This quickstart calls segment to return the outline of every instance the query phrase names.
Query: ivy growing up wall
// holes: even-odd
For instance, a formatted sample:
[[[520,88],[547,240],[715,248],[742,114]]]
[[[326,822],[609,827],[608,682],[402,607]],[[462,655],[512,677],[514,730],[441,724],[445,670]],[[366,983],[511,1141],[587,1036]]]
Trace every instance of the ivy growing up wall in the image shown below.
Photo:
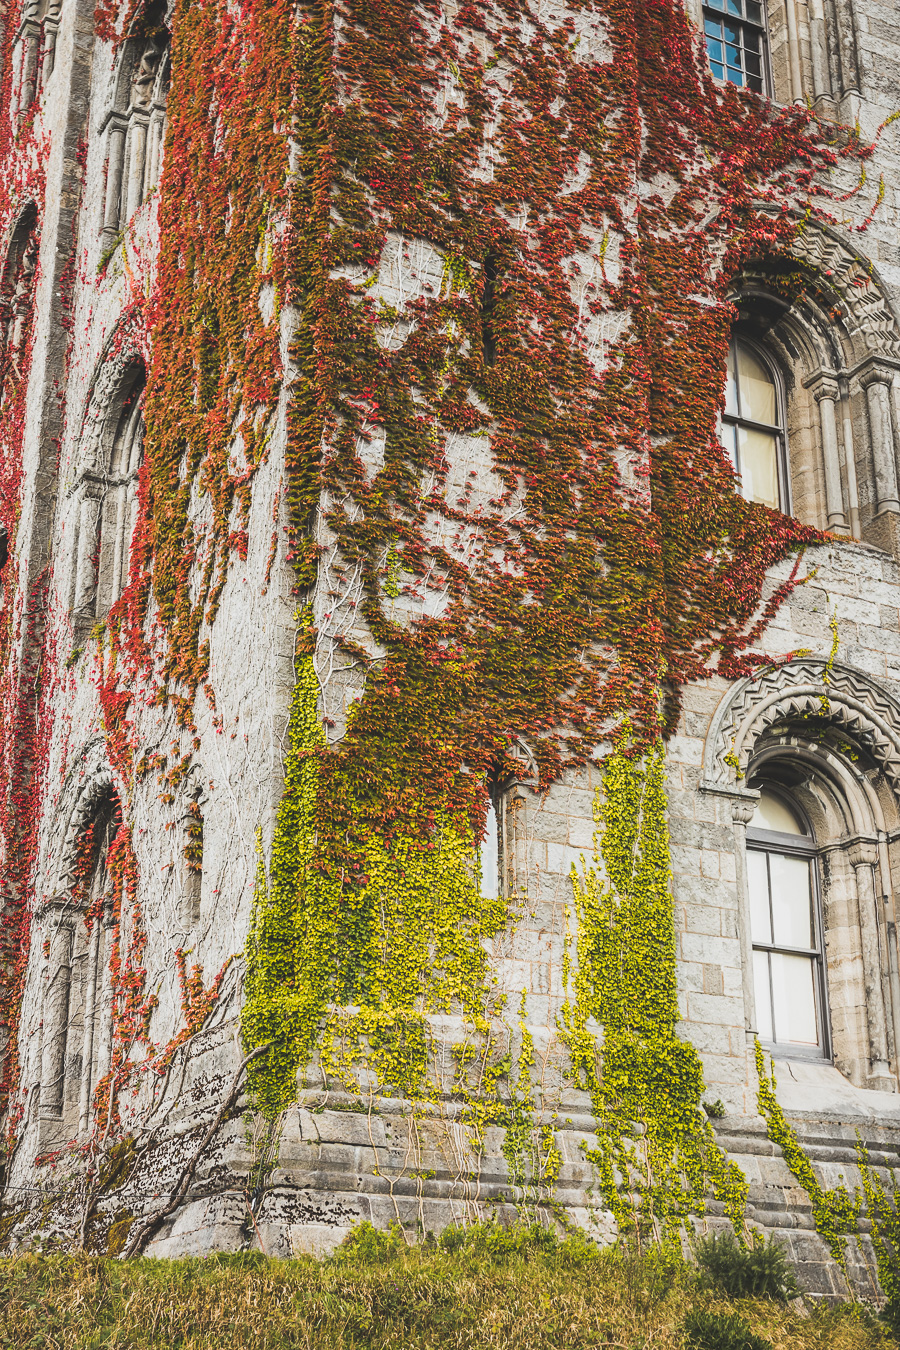
[[[524,749],[542,789],[612,747],[596,869],[576,883],[579,974],[564,1030],[576,1071],[617,1139],[636,1113],[666,1194],[648,1203],[664,1229],[697,1204],[708,1174],[736,1213],[740,1187],[697,1122],[700,1064],[675,1036],[673,932],[662,802],[661,745],[676,724],[683,685],[715,671],[736,678],[759,662],[753,647],[796,575],[758,612],[766,570],[818,537],[796,521],[742,499],[715,435],[733,310],[726,297],[743,265],[787,257],[797,233],[819,219],[870,148],[801,108],[775,109],[748,92],[714,85],[680,0],[575,0],[548,20],[538,4],[469,0],[451,13],[436,0],[350,0],[304,4],[177,0],[172,23],[173,78],[159,212],[160,252],[148,318],[154,341],[146,398],[146,463],[129,585],[110,617],[109,697],[139,670],[189,731],[198,694],[214,700],[204,628],[214,623],[230,559],[244,556],[255,473],[270,451],[277,407],[290,386],[285,468],[286,554],[274,531],[270,564],[292,567],[299,616],[285,789],[271,841],[263,838],[248,956],[245,1042],[277,1046],[253,1079],[259,1103],[274,1116],[294,1094],[297,1069],[314,1055],[348,1085],[363,1062],[382,1086],[416,1099],[433,1097],[427,1013],[455,1010],[472,1032],[459,1058],[459,1090],[473,1121],[503,1118],[497,1085],[528,1082],[494,1043],[501,1009],[482,944],[512,920],[506,902],[481,899],[470,861],[485,824],[485,784],[520,778]],[[364,674],[341,738],[330,742],[321,673],[333,656]],[[627,1021],[611,971],[627,941],[646,960],[637,1021]],[[400,294],[387,275],[424,241],[439,264],[431,280]],[[602,1083],[585,1042],[587,1018],[600,1012],[611,1037]],[[210,502],[212,525],[201,548],[190,508],[194,493]],[[139,7],[101,6],[108,33],[124,33]],[[597,1159],[605,1179],[626,1159],[616,1142]],[[681,1066],[667,1089],[658,1068],[667,1053]],[[459,462],[475,446],[482,466],[460,479]],[[354,604],[339,623],[328,590]],[[620,852],[630,838],[640,861],[630,873]]]

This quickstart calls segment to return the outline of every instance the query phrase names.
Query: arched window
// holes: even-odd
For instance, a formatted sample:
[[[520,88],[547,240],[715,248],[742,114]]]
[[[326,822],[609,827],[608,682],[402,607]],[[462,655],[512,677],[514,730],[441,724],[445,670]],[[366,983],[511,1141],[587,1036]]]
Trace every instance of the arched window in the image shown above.
[[[73,867],[66,892],[51,901],[51,920],[47,951],[46,992],[44,1000],[41,1068],[41,1116],[66,1136],[89,1130],[94,1088],[110,1067],[112,1048],[112,993],[108,926],[111,920],[112,886],[109,869],[110,847],[121,825],[121,809],[115,793],[107,787],[96,800],[89,819],[77,840]]]
[[[0,356],[0,386],[5,390],[6,378],[18,371],[22,352],[28,338],[38,257],[39,239],[36,228],[37,212],[32,202],[23,211],[11,236],[0,285],[0,342],[2,349]]]
[[[778,381],[759,349],[742,339],[734,338],[729,347],[725,393],[725,409],[721,426],[722,445],[731,460],[740,479],[740,491],[745,498],[785,512],[789,509],[783,403]]]
[[[126,370],[105,417],[94,463],[82,471],[75,490],[79,499],[71,601],[76,620],[89,628],[96,619],[104,618],[127,585],[131,541],[137,514],[137,486],[142,454],[143,430],[143,394],[146,376],[143,364],[137,362]]]
[[[478,862],[480,894],[487,899],[496,899],[500,893],[500,846],[498,816],[492,799],[488,798],[485,827],[485,836],[479,847]]]
[[[790,1053],[823,1056],[829,1054],[823,955],[822,922],[816,847],[810,828],[786,799],[765,785],[747,830],[747,866],[757,1028],[761,1041]]]
[[[130,548],[137,508],[137,483],[142,455],[143,429],[142,409],[145,375],[142,367],[133,372],[123,391],[115,431],[109,448],[106,475],[107,482],[100,517],[96,611],[97,618],[105,615],[120,596],[127,582]]]
[[[165,5],[158,2],[147,6],[132,36],[122,49],[115,85],[113,103],[102,123],[107,135],[106,187],[103,210],[102,241],[106,255],[114,249],[128,220],[149,197],[158,182],[164,137],[165,115],[170,76],[169,34],[165,24]]]

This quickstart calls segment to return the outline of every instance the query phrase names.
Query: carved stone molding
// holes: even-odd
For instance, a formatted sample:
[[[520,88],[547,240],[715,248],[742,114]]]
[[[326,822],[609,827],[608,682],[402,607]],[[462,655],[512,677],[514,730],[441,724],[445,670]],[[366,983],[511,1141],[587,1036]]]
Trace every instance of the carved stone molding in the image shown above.
[[[72,880],[72,869],[76,860],[78,839],[91,820],[99,801],[115,787],[112,772],[106,757],[106,743],[104,738],[98,737],[86,744],[67,774],[49,836],[45,843],[43,873],[51,893],[45,904],[51,906],[67,899]]]
[[[146,363],[147,336],[142,317],[133,311],[124,316],[108,340],[97,366],[86,401],[82,421],[76,465],[76,474],[79,478],[86,472],[102,472],[104,464],[103,440],[111,410],[117,407],[116,400],[129,371],[140,363]]]
[[[891,305],[867,267],[836,234],[821,226],[810,226],[799,235],[792,246],[794,255],[814,267],[827,277],[829,286],[839,295],[845,310],[845,319],[851,338],[855,338],[864,350],[900,358],[900,326]]]
[[[801,658],[737,682],[724,697],[711,722],[704,751],[704,782],[711,790],[743,782],[758,740],[771,725],[785,720],[824,716],[864,743],[900,795],[900,703],[868,675],[836,661],[829,670],[821,658]]]

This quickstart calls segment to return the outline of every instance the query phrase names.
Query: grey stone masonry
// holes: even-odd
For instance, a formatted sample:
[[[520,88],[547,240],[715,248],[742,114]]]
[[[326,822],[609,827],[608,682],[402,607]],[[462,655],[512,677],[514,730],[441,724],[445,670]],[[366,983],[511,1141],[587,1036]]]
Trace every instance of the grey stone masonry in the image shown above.
[[[136,687],[132,731],[141,755],[183,754],[190,767],[166,801],[154,774],[135,780],[129,793],[153,1042],[162,1046],[185,1025],[177,954],[200,967],[204,989],[222,972],[214,1011],[122,1109],[121,1179],[90,1191],[82,1161],[107,1124],[96,1116],[95,1087],[113,1063],[109,971],[116,958],[113,917],[103,905],[112,806],[125,790],[108,752],[97,629],[124,588],[137,501],[142,399],[150,341],[133,294],[154,274],[170,66],[165,41],[114,45],[94,34],[92,0],[65,4],[30,5],[14,45],[17,128],[27,112],[49,144],[41,235],[34,255],[34,327],[16,544],[21,596],[46,580],[46,598],[6,616],[20,657],[54,616],[59,674],[47,727],[47,767],[34,808],[37,848],[11,1124],[17,1141],[4,1172],[4,1241],[15,1250],[53,1238],[121,1251],[138,1224],[160,1213],[145,1250],[166,1257],[261,1245],[272,1254],[327,1253],[361,1220],[424,1232],[490,1215],[564,1217],[606,1242],[616,1235],[592,1159],[598,1128],[588,1094],[571,1084],[560,1027],[576,934],[571,879],[592,856],[600,768],[570,771],[540,796],[524,781],[498,802],[500,889],[516,898],[514,922],[485,944],[510,1054],[534,1047],[528,1141],[514,1157],[507,1128],[492,1118],[476,1130],[452,1081],[467,1044],[463,1017],[448,1010],[424,1018],[440,1082],[425,1103],[349,1090],[315,1065],[299,1080],[297,1100],[271,1128],[246,1095],[202,1144],[242,1060],[239,1017],[259,840],[267,858],[282,789],[297,617],[285,541],[289,379],[285,378],[269,447],[253,478],[246,558],[231,559],[214,624],[205,624],[213,698],[197,696],[192,737]],[[796,242],[797,258],[831,277],[843,314],[832,326],[814,304],[772,307],[759,277],[735,284],[736,335],[771,374],[784,450],[782,506],[829,535],[800,558],[798,582],[756,644],[770,661],[741,681],[715,677],[689,688],[666,761],[681,1034],[699,1051],[718,1141],[748,1177],[750,1222],[782,1236],[807,1289],[838,1298],[849,1291],[813,1223],[811,1203],[768,1133],[758,1102],[757,1041],[774,1064],[778,1099],[824,1186],[860,1185],[860,1145],[880,1177],[900,1161],[900,121],[879,136],[867,173],[886,185],[882,205],[865,233],[855,199],[831,225],[810,227]],[[871,139],[900,103],[900,6],[875,0],[769,0],[767,97],[859,125]],[[439,289],[445,261],[429,241],[388,234],[371,302],[410,301]],[[450,479],[489,499],[495,484],[486,438],[460,436]],[[351,667],[321,678],[323,723],[338,741],[364,676]],[[327,579],[332,543],[323,511],[315,520],[324,579],[312,600],[324,650],[337,631]],[[864,1228],[849,1247],[848,1270],[856,1289],[874,1295],[872,1243]],[[89,827],[100,842],[89,901],[75,888],[79,846]],[[202,872],[185,864],[185,831],[202,820]],[[18,260],[31,218],[24,202],[4,247]],[[297,318],[286,307],[276,318],[286,372]],[[771,569],[761,606],[790,575],[794,559]],[[424,601],[399,595],[394,617],[416,618]],[[800,896],[806,911],[787,935],[780,918]],[[191,501],[199,539],[211,507]],[[355,599],[343,638],[363,632]],[[711,1199],[704,1223],[723,1225],[722,1206]],[[36,32],[52,54],[36,72]],[[704,23],[702,0],[685,0],[698,28]],[[563,22],[564,0],[542,7]]]

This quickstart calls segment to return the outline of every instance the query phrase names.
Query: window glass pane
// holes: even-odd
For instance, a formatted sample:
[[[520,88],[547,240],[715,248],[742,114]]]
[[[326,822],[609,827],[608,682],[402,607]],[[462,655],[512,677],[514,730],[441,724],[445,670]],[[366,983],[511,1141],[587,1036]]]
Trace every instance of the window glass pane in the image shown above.
[[[751,941],[771,945],[772,938],[767,861],[767,856],[763,851],[747,850],[748,885],[750,904],[751,930]]]
[[[732,44],[729,48],[729,56],[739,62],[738,48],[740,44],[740,29],[737,25],[726,22],[722,25],[726,42]]]
[[[724,11],[725,9],[726,0],[708,0],[709,9],[720,10]]]
[[[707,46],[711,62],[721,65],[723,61],[722,43],[712,39],[707,39]]]
[[[738,415],[737,393],[735,370],[735,360],[734,343],[729,345],[727,361],[725,392],[725,407],[726,413],[736,416]]]
[[[730,459],[733,466],[736,467],[736,456],[735,427],[729,423],[724,422],[720,425],[719,432],[719,438],[723,449]]]
[[[747,84],[750,89],[758,93],[763,93],[763,85],[761,76],[752,75],[747,77]]]
[[[728,65],[726,68],[726,72],[728,80],[738,86],[743,86],[744,82],[743,73],[740,67]]]
[[[774,1013],[774,1040],[812,1046],[819,1044],[816,1021],[813,959],[779,953],[770,953]]]
[[[742,7],[741,0],[727,0],[727,11],[731,14],[742,16]]]
[[[751,53],[745,54],[745,66],[748,76],[759,76],[761,73],[759,57]]]
[[[771,434],[744,427],[738,427],[739,470],[741,478],[741,492],[748,500],[760,503],[776,509],[780,506],[777,465],[777,438]]]
[[[749,824],[751,828],[755,828],[799,835],[806,837],[806,831],[801,825],[798,819],[781,798],[762,788],[759,801]]]
[[[485,838],[480,847],[479,858],[481,877],[480,889],[482,897],[495,899],[498,895],[499,847],[497,816],[492,802],[489,802],[487,810]]]
[[[745,27],[742,31],[742,41],[746,52],[752,52],[758,56],[760,51],[760,35],[752,30]]]
[[[765,367],[747,347],[739,343],[737,347],[737,362],[740,399],[740,408],[742,417],[771,426],[777,426],[775,386],[771,376]]]
[[[812,898],[810,882],[810,865],[808,859],[770,853],[769,858],[772,892],[772,909],[774,925],[774,941],[778,946],[808,948],[813,947],[812,912]]]
[[[721,23],[717,20],[706,19],[704,31],[708,37],[721,38]]]
[[[763,24],[762,7],[758,0],[746,0],[745,11],[746,17],[752,21],[761,25]]]
[[[756,1008],[757,1031],[760,1038],[766,1041],[773,1041],[774,1037],[769,976],[769,953],[756,951],[753,953],[754,973],[754,984]]]

